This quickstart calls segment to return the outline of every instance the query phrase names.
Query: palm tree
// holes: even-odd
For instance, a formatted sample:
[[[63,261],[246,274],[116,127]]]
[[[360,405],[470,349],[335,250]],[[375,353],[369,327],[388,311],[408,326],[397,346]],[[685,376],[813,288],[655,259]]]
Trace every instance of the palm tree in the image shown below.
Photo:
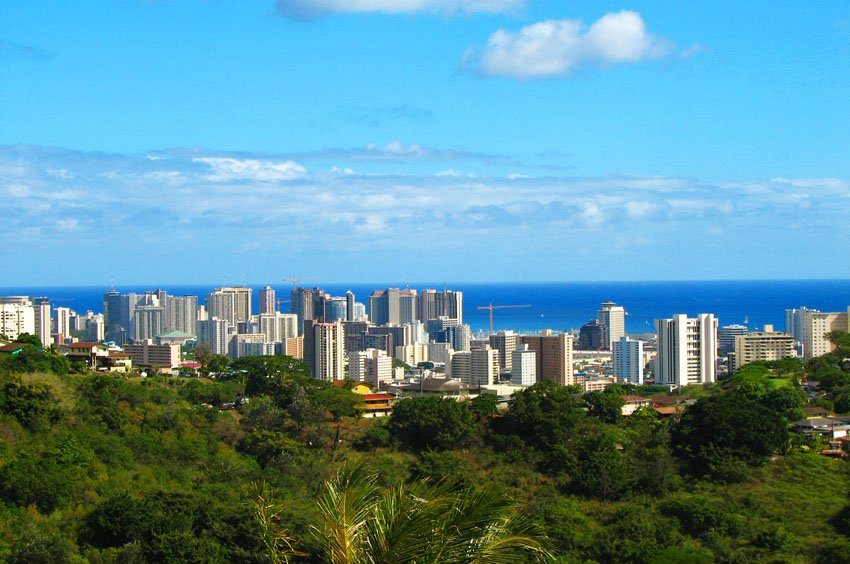
[[[353,471],[343,470],[326,482],[318,503],[322,524],[314,529],[315,538],[325,560],[333,564],[447,563],[454,564],[544,562],[553,559],[538,528],[518,513],[516,504],[489,490],[464,489],[451,490],[441,486],[432,487],[423,482],[381,489],[376,484],[376,477],[356,467]]]

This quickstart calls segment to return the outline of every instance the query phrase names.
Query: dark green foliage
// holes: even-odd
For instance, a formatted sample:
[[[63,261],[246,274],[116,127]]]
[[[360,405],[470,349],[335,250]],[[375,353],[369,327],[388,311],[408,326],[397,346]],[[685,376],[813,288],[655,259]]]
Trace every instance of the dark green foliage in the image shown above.
[[[622,394],[618,393],[618,389],[607,389],[604,391],[595,391],[585,394],[583,398],[590,414],[604,422],[612,424],[617,423],[622,417],[622,408],[625,404],[625,400]]]
[[[41,348],[42,344],[38,336],[28,333],[20,333],[14,341],[16,343],[22,343],[31,345],[35,347]]]
[[[470,479],[466,472],[467,468],[463,459],[453,452],[445,451],[433,451],[429,450],[418,453],[416,462],[411,467],[413,479],[425,479],[435,482],[440,482],[456,486],[471,486]]]
[[[407,399],[397,402],[389,422],[389,430],[405,447],[415,450],[429,449],[444,450],[463,447],[468,444],[476,426],[473,415],[466,405],[450,398],[426,397]]]
[[[23,425],[32,430],[38,430],[56,422],[61,415],[61,411],[51,389],[47,384],[38,382],[30,384],[25,384],[15,378],[3,384],[0,388],[0,412],[13,416]]]
[[[390,446],[391,436],[389,430],[382,424],[377,423],[372,425],[363,433],[353,441],[352,446],[356,449],[362,451],[370,451],[379,448],[384,448]]]
[[[42,373],[65,374],[69,373],[71,366],[67,358],[63,355],[40,349],[39,347],[29,344],[27,344],[19,354],[10,356],[0,356],[0,369],[4,369],[7,371],[21,374],[28,373]]]
[[[725,479],[735,481],[741,478],[746,466],[757,466],[762,464],[775,452],[785,447],[789,438],[784,418],[766,407],[739,394],[721,394],[701,400],[687,410],[673,433],[672,440],[675,452],[688,463],[693,473],[707,475],[726,474]]]
[[[584,433],[574,442],[570,451],[564,455],[566,470],[571,477],[570,490],[577,494],[590,496],[605,500],[616,500],[629,492],[637,481],[634,466],[627,461],[623,452],[623,446],[614,433],[604,431],[600,432],[592,430]]]
[[[496,394],[488,393],[483,393],[478,395],[470,401],[470,407],[478,418],[485,418],[496,414],[498,410],[498,398]]]
[[[494,422],[494,428],[498,433],[517,436],[527,445],[543,450],[552,450],[555,446],[564,444],[576,424],[585,417],[579,403],[566,388],[547,380],[538,383],[522,391],[514,393],[506,415]]]

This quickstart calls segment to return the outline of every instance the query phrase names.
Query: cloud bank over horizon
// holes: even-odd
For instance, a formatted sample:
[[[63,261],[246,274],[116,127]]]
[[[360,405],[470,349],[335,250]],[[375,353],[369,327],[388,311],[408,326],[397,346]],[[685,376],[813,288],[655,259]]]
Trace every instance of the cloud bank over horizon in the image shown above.
[[[487,164],[467,157],[475,152],[449,151],[393,142],[384,145],[309,155],[245,155],[195,149],[189,154],[160,152],[143,155],[117,155],[33,146],[0,146],[0,192],[7,229],[16,234],[17,244],[37,255],[40,248],[69,257],[108,255],[112,269],[126,269],[189,253],[220,253],[220,260],[173,266],[173,273],[196,280],[217,278],[220,265],[263,257],[262,269],[297,262],[362,279],[367,271],[400,268],[425,278],[436,260],[461,272],[475,255],[500,256],[517,270],[506,278],[545,279],[582,279],[579,273],[617,272],[611,261],[634,267],[651,263],[703,276],[708,267],[724,270],[709,261],[723,259],[725,245],[745,246],[766,237],[775,239],[774,250],[762,248],[762,270],[749,273],[753,276],[774,276],[775,261],[787,258],[789,241],[836,229],[850,210],[850,180],[837,178],[772,178],[761,181],[713,184],[687,178],[614,176],[594,177],[555,176],[530,166],[521,174],[489,175]],[[372,152],[385,152],[399,159],[425,162],[430,171],[401,173],[393,169],[363,173],[361,157]],[[37,263],[0,276],[0,284],[12,284],[46,275]],[[493,280],[506,271],[497,264],[470,274]]]

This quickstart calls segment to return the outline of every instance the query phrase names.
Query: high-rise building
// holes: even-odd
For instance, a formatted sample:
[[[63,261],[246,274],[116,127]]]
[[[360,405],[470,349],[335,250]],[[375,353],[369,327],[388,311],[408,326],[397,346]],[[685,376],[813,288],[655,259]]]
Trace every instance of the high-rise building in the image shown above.
[[[813,310],[801,311],[803,358],[807,360],[823,355],[833,351],[835,347],[828,337],[828,333],[835,331],[846,331],[850,330],[848,326],[850,307],[846,312],[820,312]]]
[[[530,386],[535,384],[537,380],[536,373],[536,353],[529,349],[529,345],[520,343],[516,347],[512,353],[511,383],[515,385],[526,386]]]
[[[669,319],[659,319],[655,321],[657,336],[657,354],[655,360],[655,382],[662,385],[677,386],[711,383],[716,381],[718,343],[717,338],[718,321],[713,314],[699,314],[697,318],[689,318],[684,314],[678,314]]]
[[[127,324],[122,318],[122,297],[120,293],[114,289],[105,293],[103,298],[106,329],[106,339],[122,345],[126,340]]]
[[[545,330],[536,335],[522,335],[520,339],[521,343],[528,345],[528,350],[536,352],[536,371],[537,381],[550,380],[562,385],[572,385],[576,383],[573,368],[573,336],[563,333],[554,333],[550,330]]]
[[[734,348],[734,369],[737,370],[746,364],[759,361],[773,361],[796,356],[793,337],[787,334],[773,331],[773,326],[769,325],[761,332],[750,332],[746,334],[736,336]]]
[[[597,319],[602,328],[602,339],[601,348],[604,350],[611,350],[612,343],[618,340],[625,335],[625,309],[611,301],[607,301],[602,303],[600,308],[597,313]]]
[[[324,303],[328,296],[324,291],[318,288],[309,289],[301,287],[297,287],[292,290],[291,295],[291,313],[296,314],[298,318],[298,322],[299,330],[303,332],[305,326],[303,322],[308,321],[324,322]]]
[[[297,315],[293,314],[278,313],[269,314],[261,314],[257,316],[256,332],[264,334],[268,342],[277,343],[283,342],[288,338],[298,337]]]
[[[418,301],[419,305],[419,319],[424,322],[443,316],[456,319],[460,325],[463,321],[463,292],[449,290],[439,291],[430,289],[421,290]]]
[[[405,346],[399,346],[395,347],[395,352],[394,357],[399,360],[412,367],[416,367],[419,363],[429,361],[428,350],[429,352],[428,344],[419,343],[417,344],[409,344]]]
[[[619,381],[640,386],[644,384],[644,364],[643,341],[638,340],[634,340],[627,336],[623,336],[613,343],[612,354],[612,360],[613,374]]]
[[[248,287],[223,287],[214,289],[207,297],[206,304],[207,313],[210,318],[216,318],[226,320],[231,324],[237,327],[239,323],[246,323],[250,321],[252,313],[252,289]]]
[[[379,388],[382,384],[390,382],[393,374],[392,359],[387,355],[385,351],[376,349],[369,349],[353,353],[349,357],[348,377],[356,382],[361,381],[368,383],[372,388]]]
[[[603,333],[604,327],[596,318],[582,325],[579,332],[578,350],[601,350],[603,347]]]
[[[259,314],[272,314],[277,311],[276,302],[276,294],[274,289],[269,286],[267,286],[259,292]]]
[[[330,323],[337,321],[346,321],[347,317],[347,300],[343,297],[329,297],[324,300],[324,313],[323,318],[325,322]]]
[[[314,378],[330,381],[344,379],[345,375],[344,368],[345,353],[344,348],[344,330],[341,322],[333,323],[317,323],[313,326],[312,355],[312,374]]]
[[[203,320],[198,322],[198,342],[209,344],[213,354],[224,355],[230,355],[233,348],[232,343],[236,330],[234,326],[226,320],[214,318],[213,319]]]
[[[135,309],[134,322],[134,333],[133,340],[136,342],[152,339],[158,335],[164,333],[164,307],[157,305],[137,305]]]
[[[401,324],[401,299],[400,301],[401,291],[397,288],[388,288],[385,290],[375,290],[369,297],[369,318],[371,322],[377,325],[397,325]]]
[[[27,296],[9,296],[5,297],[0,297],[0,334],[7,339],[12,340],[17,339],[21,333],[36,334],[35,319],[36,318],[35,309],[32,303]]]
[[[60,339],[68,338],[71,337],[71,319],[72,309],[65,307],[54,307],[53,326],[53,334],[58,335]]]
[[[347,291],[345,296],[346,302],[346,321],[356,321],[355,312],[355,305],[356,303],[355,294],[349,290]]]
[[[418,321],[418,300],[417,291],[414,289],[406,289],[399,292],[399,319],[398,324],[402,325],[412,323]]]
[[[457,352],[452,355],[449,367],[449,374],[451,378],[459,380],[463,383],[474,387],[489,386],[499,382],[499,363],[498,352],[486,345],[486,348]]]
[[[802,343],[804,330],[803,327],[803,319],[806,312],[820,313],[820,311],[816,309],[810,309],[803,306],[803,307],[785,310],[785,332],[793,337],[797,343]]]
[[[489,345],[494,349],[498,350],[500,359],[500,368],[504,371],[511,368],[513,359],[513,352],[517,347],[521,337],[511,331],[500,331],[497,333],[489,335]]]
[[[164,332],[179,331],[191,335],[197,336],[198,332],[197,328],[198,312],[198,297],[193,295],[186,295],[182,296],[167,296],[165,310],[167,317],[165,324]]]
[[[49,347],[53,344],[52,333],[52,327],[51,306],[47,297],[33,297],[32,301],[34,309],[35,321],[35,333],[44,347]]]
[[[735,351],[735,341],[737,336],[741,335],[745,335],[749,332],[749,328],[747,326],[738,324],[723,326],[718,328],[719,355],[726,355],[731,352]]]

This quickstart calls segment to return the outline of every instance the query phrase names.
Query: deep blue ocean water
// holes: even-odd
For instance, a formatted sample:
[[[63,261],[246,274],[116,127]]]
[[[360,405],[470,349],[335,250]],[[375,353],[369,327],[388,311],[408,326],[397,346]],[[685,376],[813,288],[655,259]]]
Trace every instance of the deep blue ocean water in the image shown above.
[[[766,323],[774,324],[777,330],[784,330],[784,309],[803,306],[824,311],[845,311],[850,303],[850,280],[760,280],[752,281],[616,282],[509,283],[451,284],[449,289],[464,291],[464,319],[475,331],[489,328],[489,313],[475,308],[488,305],[531,304],[531,308],[495,310],[494,328],[533,332],[543,329],[564,330],[575,329],[594,317],[601,301],[610,300],[624,306],[627,312],[626,328],[629,333],[653,332],[653,319],[668,317],[677,313],[714,313],[722,325],[744,322],[748,318],[750,328],[759,329]],[[88,310],[103,311],[103,295],[109,287],[0,287],[0,295],[43,295],[50,298],[54,306],[65,306],[82,313]],[[320,286],[329,294],[342,296],[350,288],[360,302],[367,303],[369,294],[374,290],[396,285],[366,284],[329,284]],[[161,287],[174,295],[197,294],[201,304],[214,285],[171,286]],[[278,299],[289,299],[291,285],[274,285]],[[155,290],[153,286],[115,287],[122,293]],[[417,284],[409,286],[418,289],[431,288],[442,289],[442,284]],[[266,285],[251,285],[254,290],[254,311],[258,308],[258,290]],[[290,305],[282,304],[282,311],[288,311]]]

